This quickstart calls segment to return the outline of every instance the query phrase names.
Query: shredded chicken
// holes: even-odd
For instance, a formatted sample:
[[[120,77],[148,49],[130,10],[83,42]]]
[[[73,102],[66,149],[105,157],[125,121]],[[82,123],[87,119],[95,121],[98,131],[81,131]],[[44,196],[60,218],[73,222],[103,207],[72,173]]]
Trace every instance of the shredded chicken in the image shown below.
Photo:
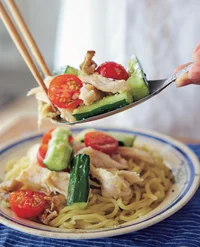
[[[12,192],[16,190],[19,190],[23,185],[23,183],[14,179],[6,181],[2,183],[1,184],[0,189],[6,192]]]
[[[88,75],[79,75],[79,77],[83,83],[90,84],[94,86],[97,89],[103,92],[111,93],[115,94],[119,92],[128,91],[129,91],[129,88],[125,80],[111,80],[100,75],[95,73],[96,74]]]
[[[59,211],[64,207],[66,203],[66,199],[64,195],[58,194],[60,195],[52,196],[45,196],[44,198],[50,205],[50,207],[49,207],[51,211],[54,210]]]
[[[72,110],[68,109],[60,108],[58,108],[61,114],[61,118],[63,118],[70,122],[75,122],[75,119],[72,114]]]
[[[81,153],[88,154],[90,157],[90,159],[94,166],[98,168],[114,168],[112,167],[119,169],[128,169],[128,165],[126,164],[121,164],[118,162],[114,160],[108,155],[99,151],[96,150],[90,147],[87,147],[82,149],[78,152]]]
[[[87,51],[84,62],[80,65],[80,68],[84,73],[89,74],[93,74],[97,66],[97,64],[91,59],[94,57],[95,53],[95,51],[91,50],[92,51]]]
[[[53,119],[56,118],[57,114],[53,109],[51,104],[46,103],[39,101],[38,102],[38,125],[41,125],[42,119],[47,118]]]
[[[108,170],[101,168],[95,168],[92,164],[90,165],[91,169],[91,173],[92,177],[94,177],[100,182],[101,186],[101,192],[104,197],[110,197],[116,199],[120,197],[124,197],[131,196],[132,191],[131,186],[132,184],[137,183],[143,181],[143,179],[139,177],[139,174],[129,171],[119,171],[116,169],[112,169]]]
[[[127,160],[123,158],[120,154],[116,153],[112,154],[111,153],[111,158],[121,164],[126,165],[127,165]]]
[[[64,196],[62,195],[57,195],[55,196],[45,196],[44,199],[46,200],[47,204],[45,211],[39,216],[40,220],[45,224],[48,225],[50,221],[56,217],[61,209],[66,205],[66,200]]]
[[[32,89],[27,93],[27,96],[33,95],[35,94],[36,95],[36,99],[46,103],[50,103],[49,100],[44,91],[41,87],[37,87]],[[49,87],[49,85],[52,80],[55,77],[53,76],[49,76],[45,78],[44,81],[45,84],[48,89]]]
[[[58,172],[52,171],[46,168],[42,168],[42,167],[38,165],[37,158],[38,147],[41,145],[37,144],[35,145],[29,149],[27,154],[29,158],[30,162],[29,166],[21,171],[20,175],[16,177],[16,181],[17,180],[25,184],[32,186],[37,186],[37,189],[44,192],[44,193],[48,194],[52,193],[53,194],[59,193],[65,196],[67,196],[68,192],[68,187],[70,175],[68,172]]]
[[[75,155],[77,153],[82,149],[85,148],[85,144],[77,141],[73,140],[72,146],[73,150],[73,154]]]
[[[105,96],[105,93],[102,92],[97,89],[92,85],[88,84],[83,84],[83,86],[80,91],[79,99],[82,99],[85,105],[91,105],[92,103],[101,99]]]
[[[46,225],[48,225],[50,221],[56,217],[57,217],[58,214],[57,211],[55,211],[51,212],[49,209],[45,209],[44,213],[40,216],[39,217],[41,222],[45,224]]]
[[[11,193],[7,193],[4,191],[5,192],[1,192],[0,195],[0,204],[4,202],[8,203],[9,202],[10,194]]]
[[[34,95],[38,101],[38,113],[39,111],[38,118],[38,124],[40,125],[42,119],[47,118],[53,119],[57,117],[60,113],[59,111],[55,112],[47,96],[44,91],[41,87],[37,87],[32,89],[27,93],[27,96]],[[48,89],[50,83],[54,77],[55,76],[49,76],[45,78],[44,82]]]
[[[123,171],[118,171],[117,174],[125,180],[131,185],[135,183],[142,182],[143,180],[138,173],[132,171],[128,171],[122,170]]]
[[[151,164],[154,164],[154,161],[150,153],[147,152],[143,150],[137,148],[129,147],[119,147],[118,146],[117,151],[122,157],[128,158],[132,158],[139,159],[143,161],[147,162]]]

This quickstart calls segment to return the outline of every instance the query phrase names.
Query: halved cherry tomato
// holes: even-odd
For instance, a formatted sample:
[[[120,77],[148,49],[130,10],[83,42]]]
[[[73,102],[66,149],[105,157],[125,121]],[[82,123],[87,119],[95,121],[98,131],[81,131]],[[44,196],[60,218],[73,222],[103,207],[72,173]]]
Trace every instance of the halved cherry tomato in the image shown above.
[[[94,132],[90,132],[86,133],[85,137],[84,138],[84,142],[87,147],[89,146],[96,150],[106,153],[110,154],[111,153],[115,152],[118,146],[118,141],[114,138],[104,133],[96,131],[92,131]]]
[[[73,139],[73,136],[72,135],[68,137],[70,138],[68,139],[69,143],[72,143]]]
[[[98,67],[96,71],[97,72],[103,76],[109,78],[117,80],[126,80],[130,77],[129,76],[127,72],[123,66],[117,63],[113,62],[105,62]]]
[[[81,80],[76,76],[68,74],[64,74],[66,75],[59,75],[54,78],[50,83],[50,85],[48,90],[48,94],[49,98],[53,104],[60,108],[74,109],[75,108],[82,103],[82,100],[78,98],[80,93],[80,89],[83,85]]]
[[[56,129],[54,128],[52,129],[51,129],[44,134],[42,138],[42,143],[44,144],[48,144],[48,143],[51,138],[51,133]]]
[[[9,201],[10,203],[11,208],[18,217],[25,218],[29,218],[40,215],[43,211],[45,208],[46,202],[44,198],[45,194],[40,192],[33,191],[27,190],[19,190],[12,193],[11,193]]]
[[[43,163],[43,161],[45,157],[47,152],[48,146],[47,144],[41,144],[40,148],[38,149],[37,156],[37,160],[40,166],[42,167],[46,167]]]

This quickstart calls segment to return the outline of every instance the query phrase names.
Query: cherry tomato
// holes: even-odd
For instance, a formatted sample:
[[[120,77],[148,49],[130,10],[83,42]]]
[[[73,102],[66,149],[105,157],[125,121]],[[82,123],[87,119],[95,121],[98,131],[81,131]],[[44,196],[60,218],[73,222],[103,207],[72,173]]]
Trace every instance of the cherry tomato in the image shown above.
[[[43,193],[27,190],[19,190],[12,193],[11,193],[9,201],[10,203],[11,208],[18,217],[25,218],[29,218],[40,215],[43,211],[45,208],[46,202],[44,198],[45,194]]]
[[[48,146],[47,144],[41,144],[40,148],[38,149],[37,156],[37,160],[40,166],[42,167],[46,167],[43,163],[43,161],[45,157],[47,152]]]
[[[82,100],[78,98],[80,93],[80,89],[83,85],[81,80],[76,76],[68,74],[64,74],[66,75],[59,75],[54,78],[50,83],[49,89],[48,90],[48,94],[49,98],[53,104],[60,108],[73,109],[75,108],[82,103]]]
[[[118,146],[118,141],[114,138],[104,133],[96,131],[92,132],[87,132],[84,138],[84,142],[87,147],[89,146],[96,150],[106,153],[110,154],[111,153],[115,152]]]
[[[69,136],[69,140],[68,138],[69,143],[72,143],[73,139],[73,136]]]
[[[42,138],[42,143],[44,144],[48,144],[48,143],[51,138],[51,133],[56,129],[54,128],[52,129],[51,129],[44,134]]]
[[[130,77],[129,76],[127,72],[123,66],[117,63],[113,62],[105,62],[98,67],[96,71],[97,72],[103,76],[109,78],[117,80],[126,80]]]

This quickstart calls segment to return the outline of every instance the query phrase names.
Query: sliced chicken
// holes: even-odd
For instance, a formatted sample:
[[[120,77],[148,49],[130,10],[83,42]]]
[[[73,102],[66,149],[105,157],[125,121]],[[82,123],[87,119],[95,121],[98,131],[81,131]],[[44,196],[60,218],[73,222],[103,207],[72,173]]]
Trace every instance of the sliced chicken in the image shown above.
[[[27,96],[33,95],[35,94],[36,95],[36,99],[43,102],[48,103],[50,103],[48,98],[44,92],[44,90],[40,87],[36,87],[32,89],[27,93]],[[49,87],[49,85],[52,80],[55,77],[53,76],[49,76],[45,78],[44,81],[45,84],[48,89]]]
[[[98,90],[92,85],[88,84],[84,84],[80,91],[79,99],[82,99],[85,105],[90,105],[94,102],[99,100],[103,98],[105,95],[104,93]]]
[[[117,173],[119,176],[124,178],[124,180],[125,180],[131,185],[135,183],[138,183],[143,181],[143,177],[142,179],[139,174],[135,172],[122,170],[120,171],[117,172]]]
[[[54,194],[59,193],[67,197],[68,191],[68,186],[70,175],[69,173],[65,172],[57,172],[51,171],[46,168],[42,168],[37,162],[37,152],[40,145],[36,144],[28,151],[28,154],[30,162],[29,166],[21,171],[20,175],[15,178],[16,180],[21,182],[27,185],[28,186],[36,186],[39,190],[45,192],[43,193],[49,194],[53,193]]]
[[[44,209],[46,210],[42,213],[43,214],[39,216],[40,219],[43,224],[48,225],[50,221],[57,217],[58,215],[57,211],[53,210],[55,211],[51,211],[48,209]]]
[[[124,169],[128,169],[128,165],[126,164],[121,164],[118,162],[114,160],[108,155],[99,151],[96,150],[90,147],[87,147],[82,149],[78,152],[81,153],[88,154],[90,157],[92,163],[95,167],[100,168],[111,168]]]
[[[111,80],[100,75],[95,73],[96,74],[88,75],[80,75],[79,77],[83,83],[90,84],[94,86],[97,89],[103,92],[111,93],[115,94],[116,93],[125,91],[129,91],[129,88],[125,80]]]
[[[118,146],[117,151],[122,157],[128,158],[139,159],[143,161],[147,162],[151,164],[154,164],[154,161],[150,153],[147,152],[143,150],[137,148],[129,147],[119,147]]]
[[[53,109],[51,104],[50,103],[46,103],[39,101],[38,104],[38,123],[39,127],[41,125],[42,119],[47,118],[49,118],[54,119],[57,115],[57,114]]]
[[[64,195],[58,194],[60,195],[52,196],[46,196],[43,198],[47,201],[48,207],[51,211],[54,210],[56,210],[58,213],[66,204],[66,199]]]
[[[114,155],[113,153],[110,157],[114,160],[121,164],[126,165],[127,165],[127,160],[123,158],[120,154],[116,153]]]
[[[93,172],[92,176],[93,176],[97,179],[98,179],[101,185],[101,194],[105,197],[109,197],[117,199],[117,198],[125,196],[129,196],[131,194],[131,190],[129,184],[124,182],[126,181],[116,175],[115,175],[111,172],[101,168],[95,168],[94,170],[90,170]]]
[[[19,190],[23,185],[23,183],[14,179],[6,181],[2,183],[1,184],[0,189],[6,192],[12,192],[16,190]]]
[[[72,146],[74,155],[82,149],[85,148],[85,144],[77,141],[73,140]]]
[[[61,118],[63,118],[70,122],[74,122],[77,120],[73,117],[72,112],[70,109],[58,108],[61,114]]]
[[[143,181],[143,179],[139,177],[139,175],[133,172],[113,170],[108,170],[101,168],[95,168],[92,164],[91,167],[91,175],[96,178],[100,182],[101,186],[101,192],[104,197],[111,197],[115,199],[122,197],[126,197],[131,195],[131,190],[132,192],[131,186],[133,183],[137,183]]]
[[[84,62],[80,65],[80,68],[84,73],[89,74],[93,74],[97,66],[97,64],[91,59],[94,57],[95,53],[95,51],[91,50],[92,51],[87,51]]]

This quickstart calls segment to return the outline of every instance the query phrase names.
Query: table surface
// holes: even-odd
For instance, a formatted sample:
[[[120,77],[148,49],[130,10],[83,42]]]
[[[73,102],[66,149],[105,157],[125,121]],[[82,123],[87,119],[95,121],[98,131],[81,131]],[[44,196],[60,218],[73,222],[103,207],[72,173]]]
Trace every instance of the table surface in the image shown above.
[[[24,137],[30,133],[31,132],[37,132],[51,128],[56,125],[52,124],[49,120],[43,120],[41,127],[40,125],[40,130],[38,129],[37,120],[37,103],[34,97],[22,97],[12,102],[4,107],[0,112],[1,116],[0,140],[0,144],[14,138]],[[196,144],[200,144],[200,140],[196,139],[189,138],[173,137],[176,139],[185,143]]]

